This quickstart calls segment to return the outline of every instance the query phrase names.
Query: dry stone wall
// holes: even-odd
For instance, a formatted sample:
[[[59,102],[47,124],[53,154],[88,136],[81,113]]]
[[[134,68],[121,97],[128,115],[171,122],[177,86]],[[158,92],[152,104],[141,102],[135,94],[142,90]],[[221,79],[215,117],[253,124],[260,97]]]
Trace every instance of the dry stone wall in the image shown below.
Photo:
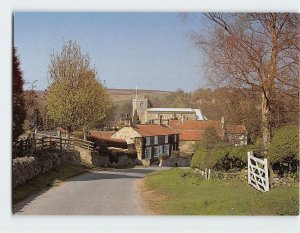
[[[79,165],[81,163],[80,156],[79,152],[75,151],[64,151],[60,152],[56,151],[38,151],[35,155],[23,157],[20,157],[13,159],[12,168],[12,184],[13,188],[19,184],[23,184],[40,174],[43,174],[53,169],[62,165],[69,164]]]
[[[164,159],[160,159],[160,164],[161,166],[178,167],[190,167],[191,159],[191,157],[182,157],[178,156],[180,157],[171,157],[167,159],[163,160]]]
[[[80,148],[74,148],[80,152],[80,157],[81,161],[87,164],[98,167],[132,167],[136,165],[140,165],[140,163],[137,158],[135,152],[129,151],[128,149],[124,149],[118,148],[110,147],[106,149],[100,148],[99,147],[97,151],[91,151],[86,149]]]

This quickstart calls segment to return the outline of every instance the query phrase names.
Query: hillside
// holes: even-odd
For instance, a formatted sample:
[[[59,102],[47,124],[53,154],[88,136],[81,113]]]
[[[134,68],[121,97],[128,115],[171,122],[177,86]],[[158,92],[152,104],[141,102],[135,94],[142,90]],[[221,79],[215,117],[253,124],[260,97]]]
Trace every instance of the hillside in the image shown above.
[[[113,102],[115,103],[124,102],[129,100],[136,95],[136,90],[134,89],[108,89],[108,92],[111,94]],[[143,96],[145,95],[151,97],[158,97],[165,96],[173,92],[168,91],[152,90],[151,90],[138,90],[138,94],[139,96]],[[38,90],[37,89],[36,93],[39,98],[42,98],[44,94],[44,91]]]

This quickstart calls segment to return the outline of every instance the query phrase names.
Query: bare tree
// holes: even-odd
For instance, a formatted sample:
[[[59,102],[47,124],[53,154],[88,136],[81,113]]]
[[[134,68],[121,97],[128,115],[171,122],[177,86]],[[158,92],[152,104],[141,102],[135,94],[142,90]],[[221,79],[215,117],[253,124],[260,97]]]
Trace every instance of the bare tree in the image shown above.
[[[299,44],[299,16],[295,14],[284,13],[252,14],[235,14],[205,13],[205,19],[207,20],[209,31],[206,33],[193,32],[191,37],[196,46],[204,52],[204,66],[211,82],[221,86],[245,88],[261,93],[261,116],[263,140],[264,149],[267,150],[271,140],[273,112],[273,101],[278,92],[283,92],[292,98],[299,98]]]

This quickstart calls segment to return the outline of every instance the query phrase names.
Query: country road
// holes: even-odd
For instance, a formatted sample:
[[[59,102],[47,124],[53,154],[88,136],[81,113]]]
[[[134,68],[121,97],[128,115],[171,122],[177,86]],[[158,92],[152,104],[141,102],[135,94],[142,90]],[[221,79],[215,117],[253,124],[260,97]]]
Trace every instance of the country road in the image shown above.
[[[147,168],[116,169],[104,171],[92,171],[73,178],[59,185],[46,190],[39,194],[28,198],[14,206],[14,213],[18,215],[137,215],[150,214],[152,213],[145,209],[137,189],[137,181],[142,178],[148,173],[157,170],[162,170],[167,168],[153,167]]]

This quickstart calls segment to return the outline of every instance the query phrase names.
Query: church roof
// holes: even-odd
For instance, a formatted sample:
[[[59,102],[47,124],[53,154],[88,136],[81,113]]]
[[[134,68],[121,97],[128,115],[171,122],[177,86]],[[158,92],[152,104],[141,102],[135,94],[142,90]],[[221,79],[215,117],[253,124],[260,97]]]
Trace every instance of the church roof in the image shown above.
[[[207,120],[206,116],[202,113],[200,109],[184,108],[151,108],[147,109],[148,112],[152,112],[167,113],[186,113],[195,114],[197,116],[197,120]]]
[[[175,112],[175,113],[178,112],[187,112],[194,113],[194,110],[191,108],[149,108],[148,111],[151,112],[172,112],[170,113]]]

